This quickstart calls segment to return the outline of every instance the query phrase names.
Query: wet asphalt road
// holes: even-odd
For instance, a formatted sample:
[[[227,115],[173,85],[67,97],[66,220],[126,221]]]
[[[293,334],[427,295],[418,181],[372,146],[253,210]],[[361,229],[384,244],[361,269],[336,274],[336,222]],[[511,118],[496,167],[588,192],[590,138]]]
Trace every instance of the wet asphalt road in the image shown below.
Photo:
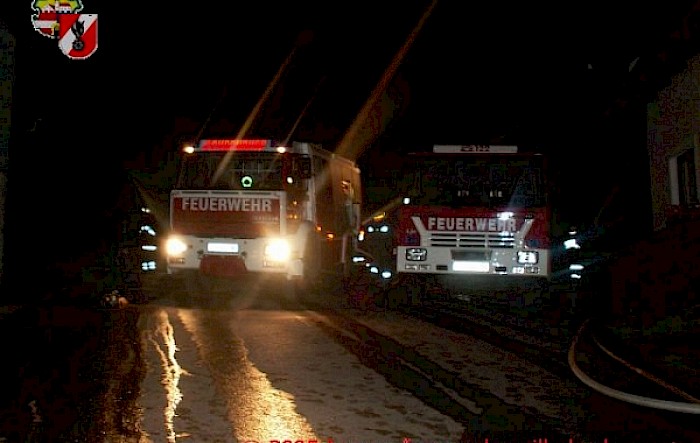
[[[277,291],[251,287],[236,297],[220,294],[193,302],[177,290],[144,304],[109,310],[96,307],[55,306],[25,309],[4,324],[6,339],[13,329],[25,325],[14,332],[22,340],[10,341],[12,361],[4,366],[5,378],[15,381],[1,404],[0,441],[153,442],[193,441],[197,442],[284,441],[360,438],[367,442],[408,437],[457,441],[463,426],[387,382],[381,375],[361,364],[339,344],[329,339],[311,320],[311,315]]]
[[[464,441],[473,429],[493,441],[527,441],[548,436],[548,441],[566,440],[585,430],[587,438],[629,441],[643,433],[645,411],[617,407],[614,401],[597,396],[571,378],[563,378],[529,362],[527,357],[499,349],[472,337],[443,329],[395,312],[361,312],[350,309],[329,295],[302,305],[284,298],[281,291],[252,285],[234,296],[222,292],[193,301],[180,291],[160,284],[153,286],[155,297],[148,303],[118,309],[66,306],[25,310],[0,324],[7,359],[1,367],[6,385],[0,404],[0,441],[15,442],[189,442],[350,441]],[[683,441],[683,429],[654,430],[653,442]],[[605,427],[612,424],[633,429],[633,433]],[[600,417],[607,411],[617,411],[618,417]]]

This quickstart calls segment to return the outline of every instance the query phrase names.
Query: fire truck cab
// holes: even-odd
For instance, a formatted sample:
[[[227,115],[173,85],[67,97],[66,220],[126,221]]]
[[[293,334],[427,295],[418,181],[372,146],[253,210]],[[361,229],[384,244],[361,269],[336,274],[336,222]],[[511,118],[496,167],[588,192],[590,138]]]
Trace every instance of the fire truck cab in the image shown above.
[[[463,297],[478,289],[489,293],[510,288],[540,288],[551,277],[551,214],[547,193],[546,158],[540,154],[519,152],[516,146],[464,145],[436,145],[431,152],[417,152],[406,155],[396,181],[396,195],[389,207],[383,210],[386,215],[382,223],[391,233],[393,260],[386,272],[392,276],[386,295],[393,302],[417,302],[434,296]],[[369,245],[361,244],[359,248],[372,249]]]
[[[201,140],[196,147],[188,147],[183,154],[179,177],[170,197],[170,233],[166,246],[168,274],[185,273],[189,276],[234,278],[249,275],[286,280],[292,283],[283,285],[297,292],[316,289],[324,279],[333,278],[341,274],[351,255],[352,239],[359,226],[360,198],[360,172],[355,163],[311,143],[294,142],[289,146],[279,146],[271,140],[248,139],[227,139],[223,140]]]

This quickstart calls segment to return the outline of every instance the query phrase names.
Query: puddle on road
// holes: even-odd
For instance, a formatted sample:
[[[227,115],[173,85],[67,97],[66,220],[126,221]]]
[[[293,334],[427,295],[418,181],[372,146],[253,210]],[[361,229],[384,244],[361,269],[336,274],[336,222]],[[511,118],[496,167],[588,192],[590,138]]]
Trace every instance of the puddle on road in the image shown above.
[[[183,328],[174,310],[158,309],[144,315],[142,325],[142,344],[145,350],[147,369],[142,385],[139,405],[142,411],[141,424],[144,442],[164,442],[173,443],[187,439],[191,441],[234,442],[230,425],[226,417],[226,411],[214,388],[207,370],[203,368],[197,354],[197,348]]]
[[[196,312],[185,310],[179,310],[179,318],[187,331],[191,333],[201,359],[207,363],[207,368],[216,383],[219,397],[224,399],[228,411],[227,416],[232,429],[232,433],[238,441],[305,440],[317,439],[312,428],[303,416],[296,411],[296,404],[293,396],[274,388],[267,376],[256,368],[248,358],[247,351],[241,341],[225,329],[227,323],[216,317],[215,312],[207,311]]]
[[[179,383],[183,374],[188,374],[182,369],[175,356],[177,349],[173,328],[165,311],[160,311],[157,315],[158,320],[155,334],[148,334],[148,339],[159,356],[162,367],[161,374],[162,375],[161,382],[165,390],[167,403],[164,409],[164,421],[166,432],[166,438],[168,442],[174,442],[177,437],[174,425],[174,419],[176,416],[177,407],[182,399],[182,393],[179,387]]]
[[[365,359],[347,350],[339,337],[330,336],[318,326],[317,315],[309,311],[297,312],[248,310],[230,315],[228,320],[232,332],[242,340],[250,352],[248,356],[276,387],[294,395],[297,411],[304,415],[322,440],[379,442],[400,441],[408,437],[412,442],[429,441],[457,441],[463,429],[461,424],[417,398],[409,385],[419,380],[411,376],[404,377],[405,390],[392,384],[385,375],[366,365]]]

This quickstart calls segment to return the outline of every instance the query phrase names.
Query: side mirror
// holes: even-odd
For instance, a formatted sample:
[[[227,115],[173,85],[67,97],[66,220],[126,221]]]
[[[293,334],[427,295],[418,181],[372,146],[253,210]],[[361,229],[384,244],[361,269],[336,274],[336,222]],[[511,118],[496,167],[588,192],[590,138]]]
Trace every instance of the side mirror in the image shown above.
[[[297,171],[299,175],[302,179],[307,179],[312,176],[311,169],[311,161],[309,157],[300,157],[297,162],[296,167]]]

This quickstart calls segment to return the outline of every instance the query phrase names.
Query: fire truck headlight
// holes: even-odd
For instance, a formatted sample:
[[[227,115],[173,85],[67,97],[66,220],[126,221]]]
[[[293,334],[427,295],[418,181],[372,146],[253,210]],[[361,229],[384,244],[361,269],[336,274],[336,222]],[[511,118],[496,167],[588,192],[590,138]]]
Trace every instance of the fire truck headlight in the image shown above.
[[[520,264],[537,264],[539,259],[537,251],[521,251],[523,250],[517,252],[517,262]]]
[[[424,248],[408,248],[406,251],[406,260],[411,261],[425,261],[427,258],[427,250]]]
[[[271,261],[280,262],[284,262],[289,260],[291,255],[291,248],[289,244],[286,240],[281,239],[277,239],[272,241],[265,246],[264,251],[265,258]]]
[[[565,241],[564,240],[564,245],[565,249],[580,249],[580,246],[576,238],[572,238]]]
[[[187,244],[179,238],[169,238],[166,243],[166,251],[169,256],[178,256],[183,254],[188,248]]]

